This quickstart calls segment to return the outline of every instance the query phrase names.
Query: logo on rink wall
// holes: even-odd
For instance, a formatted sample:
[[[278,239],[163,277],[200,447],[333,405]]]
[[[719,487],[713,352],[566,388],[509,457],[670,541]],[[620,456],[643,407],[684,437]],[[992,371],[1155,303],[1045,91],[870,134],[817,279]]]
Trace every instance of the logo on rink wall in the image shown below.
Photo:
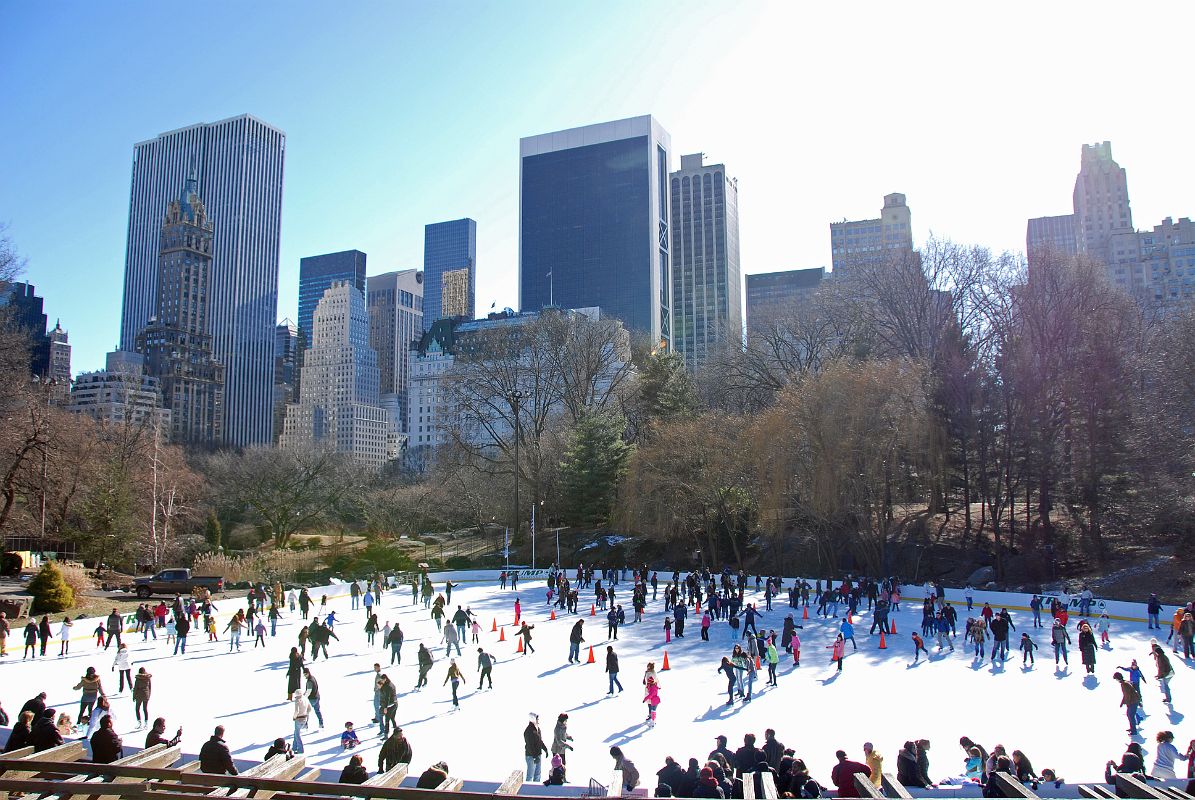
[[[1081,599],[1077,596],[1064,597],[1051,595],[1041,595],[1042,601],[1042,609],[1048,612],[1055,600],[1056,600],[1065,608],[1069,611],[1079,611]],[[1090,610],[1097,612],[1101,612],[1105,611],[1107,605],[1105,600],[1098,598],[1093,598],[1090,604]]]

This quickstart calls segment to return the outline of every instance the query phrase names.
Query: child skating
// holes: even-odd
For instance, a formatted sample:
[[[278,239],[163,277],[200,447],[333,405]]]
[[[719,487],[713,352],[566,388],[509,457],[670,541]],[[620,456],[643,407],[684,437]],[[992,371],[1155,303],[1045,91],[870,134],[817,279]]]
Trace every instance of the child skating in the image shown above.
[[[648,711],[647,722],[649,728],[654,728],[656,717],[656,710],[660,702],[657,682],[654,675],[649,675],[646,679],[646,693],[643,702],[648,703]]]

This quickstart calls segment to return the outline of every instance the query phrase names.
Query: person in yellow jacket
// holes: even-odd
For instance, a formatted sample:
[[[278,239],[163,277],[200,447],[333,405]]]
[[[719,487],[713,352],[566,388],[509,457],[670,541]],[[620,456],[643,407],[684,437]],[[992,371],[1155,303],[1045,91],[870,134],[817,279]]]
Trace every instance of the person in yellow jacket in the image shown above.
[[[863,747],[865,755],[865,762],[870,770],[870,779],[873,784],[878,787],[882,784],[882,776],[883,756],[877,752],[871,742],[864,742]]]

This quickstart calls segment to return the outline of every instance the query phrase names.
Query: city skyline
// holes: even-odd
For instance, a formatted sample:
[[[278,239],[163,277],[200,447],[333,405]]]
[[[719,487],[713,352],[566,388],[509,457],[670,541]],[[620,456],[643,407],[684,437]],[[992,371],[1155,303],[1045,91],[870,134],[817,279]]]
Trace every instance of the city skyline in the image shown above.
[[[1181,70],[1179,31],[1193,11],[1177,8],[1178,23],[1159,32],[1143,14],[1112,22],[1065,4],[1041,10],[1028,29],[1015,16],[981,20],[991,34],[978,43],[963,34],[980,12],[937,5],[911,16],[880,6],[864,19],[851,19],[852,35],[832,48],[817,33],[845,22],[833,9],[660,4],[650,11],[625,3],[570,8],[550,20],[531,7],[479,8],[469,15],[368,4],[330,20],[312,5],[297,4],[281,21],[265,11],[216,4],[193,25],[208,45],[202,82],[185,92],[157,71],[176,49],[169,9],[72,7],[78,25],[60,26],[48,9],[10,8],[0,63],[10,77],[11,108],[28,123],[6,132],[0,167],[0,219],[29,265],[23,277],[45,295],[47,314],[72,332],[75,370],[94,370],[117,343],[127,215],[130,146],[158,132],[249,112],[288,133],[277,320],[295,314],[299,257],[353,247],[369,253],[378,273],[420,265],[425,223],[471,216],[479,225],[477,311],[517,304],[517,185],[519,137],[651,113],[673,135],[673,154],[704,151],[710,163],[729,163],[742,186],[742,272],[748,274],[830,265],[829,222],[873,217],[877,197],[901,191],[915,204],[913,239],[920,244],[930,232],[964,242],[1023,252],[1026,219],[1068,211],[1078,146],[1108,140],[1131,177],[1135,219],[1149,229],[1163,219],[1195,215],[1195,164],[1174,126],[1153,126],[1107,99],[1137,93],[1150,77]],[[1097,83],[1077,82],[1066,94],[1029,92],[1023,87],[1068,80],[1091,46],[1114,38],[1154,42],[1135,51],[1128,67]],[[311,36],[324,47],[359,36],[354,59],[328,66],[286,47],[295,36]],[[450,32],[479,56],[449,64],[431,48]],[[442,124],[448,109],[466,107],[485,121],[484,134]],[[76,79],[83,64],[106,64],[105,91],[89,94]],[[898,65],[902,80],[861,104],[856,91]],[[766,92],[777,74],[794,81],[794,101],[774,103]],[[1028,56],[1012,64],[998,54],[1011,38],[1023,43]],[[536,51],[498,57],[530,35],[543,44]],[[927,124],[937,105],[949,106],[948,123]],[[887,35],[895,25],[907,34],[897,50]],[[398,30],[397,41],[381,47],[382,30]],[[581,42],[567,32],[582,26],[591,33]],[[664,33],[654,21],[662,12],[671,19]]]

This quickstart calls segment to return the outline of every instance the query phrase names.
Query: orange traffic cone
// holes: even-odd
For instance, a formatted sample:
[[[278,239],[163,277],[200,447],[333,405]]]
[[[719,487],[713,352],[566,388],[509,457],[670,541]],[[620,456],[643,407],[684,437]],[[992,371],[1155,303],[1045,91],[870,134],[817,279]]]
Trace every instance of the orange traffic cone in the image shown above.
[[[755,667],[757,671],[761,670],[761,661],[759,656],[757,656],[755,662]]]
[[[554,608],[551,612],[550,616],[550,620],[555,620],[556,618],[556,614],[555,616]]]
[[[803,614],[802,619],[804,620],[808,620],[809,618],[808,612],[808,608],[806,605],[803,609]]]
[[[589,648],[589,653],[587,663],[595,663],[595,659],[592,645]]]
[[[595,616],[596,612],[595,609],[595,605],[591,604],[591,616]]]
[[[498,631],[498,627],[496,623],[496,618],[493,618],[492,627],[492,632],[496,632]]]
[[[518,640],[516,652],[519,653],[524,653],[523,637],[519,636]]]
[[[879,645],[879,649],[886,649],[886,640],[884,632],[881,629],[880,636]]]
[[[662,665],[660,671],[666,671],[670,670],[669,661],[667,651],[665,651]]]
[[[502,629],[499,629],[500,637],[499,642],[504,642],[505,641],[505,637],[504,628],[500,628]]]
[[[897,633],[897,628],[895,619],[892,619],[890,627],[890,631],[893,635]]]

